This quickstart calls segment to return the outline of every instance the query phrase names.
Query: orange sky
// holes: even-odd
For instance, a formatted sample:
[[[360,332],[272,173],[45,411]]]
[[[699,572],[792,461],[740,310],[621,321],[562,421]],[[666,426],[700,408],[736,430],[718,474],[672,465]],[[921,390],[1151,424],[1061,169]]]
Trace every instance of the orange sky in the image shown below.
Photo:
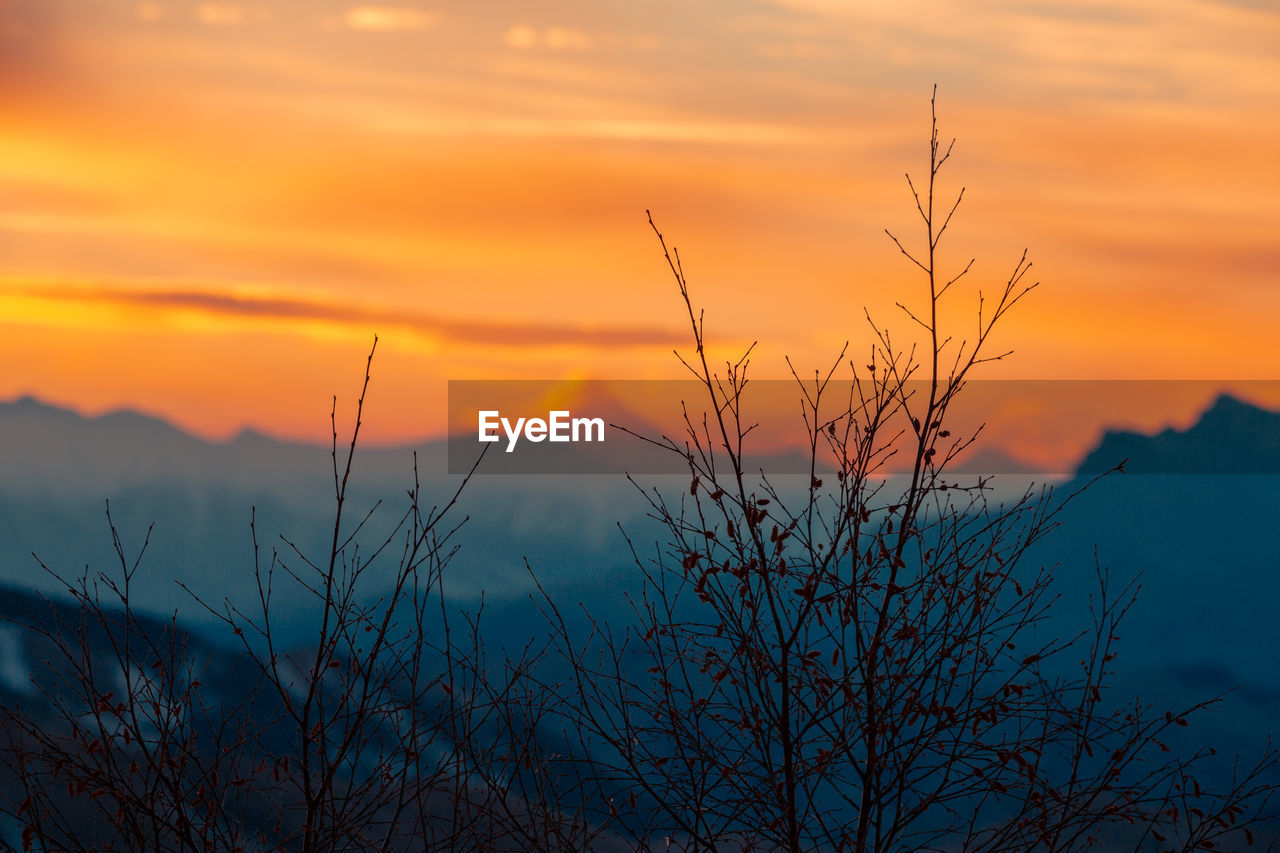
[[[446,378],[679,377],[671,346],[684,344],[680,305],[643,212],[648,207],[681,253],[711,334],[725,353],[759,338],[758,376],[783,377],[785,352],[801,365],[825,363],[846,339],[869,343],[862,306],[906,332],[891,303],[920,299],[920,284],[881,229],[916,237],[903,172],[924,170],[930,85],[939,83],[942,134],[959,138],[946,185],[968,191],[942,260],[956,266],[976,255],[972,284],[994,288],[1027,246],[1043,286],[1006,324],[998,342],[1018,354],[986,375],[1043,378],[1272,378],[1280,376],[1279,309],[1280,12],[1261,0],[952,3],[875,0],[666,0],[368,4],[314,0],[209,3],[184,0],[0,0],[0,393],[0,399],[28,393],[91,413],[123,405],[162,415],[202,435],[224,438],[247,424],[281,436],[324,440],[330,395],[352,396],[374,331],[381,336],[367,426],[380,442],[423,436],[443,426]],[[953,314],[969,328],[974,290],[957,293]]]

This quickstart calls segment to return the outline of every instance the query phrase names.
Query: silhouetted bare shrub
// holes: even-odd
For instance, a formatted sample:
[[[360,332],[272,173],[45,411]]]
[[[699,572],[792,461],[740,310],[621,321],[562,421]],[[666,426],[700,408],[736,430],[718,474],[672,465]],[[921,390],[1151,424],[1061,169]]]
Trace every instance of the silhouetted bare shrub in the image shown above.
[[[1045,619],[1058,599],[1050,567],[1027,565],[1027,551],[1055,527],[1066,498],[1034,487],[1009,503],[992,503],[987,479],[962,482],[947,469],[976,436],[950,434],[947,414],[976,367],[1009,354],[991,352],[993,330],[1034,287],[1025,251],[991,298],[977,300],[977,327],[968,340],[941,326],[939,306],[974,262],[943,275],[937,250],[964,193],[939,207],[937,179],[953,148],[940,144],[934,112],[927,179],[919,186],[907,178],[923,228],[919,250],[889,235],[926,284],[922,310],[899,304],[907,320],[923,331],[923,349],[904,351],[874,322],[869,357],[846,363],[847,346],[830,369],[796,382],[808,438],[809,477],[800,485],[746,469],[748,356],[718,368],[708,361],[702,314],[692,301],[680,257],[655,229],[687,313],[695,354],[681,360],[702,387],[701,402],[687,401],[684,436],[651,438],[688,461],[689,486],[678,495],[640,490],[667,535],[652,557],[635,555],[646,582],[634,601],[636,624],[622,626],[593,621],[586,633],[570,628],[554,600],[545,597],[556,649],[572,674],[562,722],[610,795],[599,816],[639,849],[720,850],[922,850],[1209,849],[1249,845],[1273,791],[1276,754],[1270,747],[1220,791],[1196,780],[1211,751],[1178,756],[1162,741],[1215,698],[1168,712],[1117,697],[1112,681],[1118,626],[1135,599],[1135,586],[1117,590],[1099,565],[1090,627],[1075,636],[1053,636]],[[831,400],[842,364],[851,372],[850,393]],[[905,455],[906,469],[890,476],[888,461]]]

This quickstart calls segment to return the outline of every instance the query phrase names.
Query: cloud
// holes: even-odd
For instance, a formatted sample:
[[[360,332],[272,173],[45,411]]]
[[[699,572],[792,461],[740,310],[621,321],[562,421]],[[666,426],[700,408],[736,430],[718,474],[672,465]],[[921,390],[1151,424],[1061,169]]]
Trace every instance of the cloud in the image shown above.
[[[524,26],[515,26],[508,29],[504,35],[504,41],[510,48],[525,49],[536,47],[540,39],[538,31],[530,27]]]
[[[232,294],[192,289],[144,290],[118,287],[59,283],[55,284],[3,286],[0,294],[82,305],[106,305],[120,308],[171,311],[194,311],[214,317],[276,320],[285,323],[292,321],[321,321],[350,326],[398,328],[455,343],[490,346],[545,346],[560,345],[593,348],[612,348],[670,346],[684,342],[684,336],[670,329],[639,326],[594,326],[546,323],[492,322],[480,320],[446,318],[397,308],[321,302],[280,296]]]
[[[435,23],[435,17],[424,11],[400,7],[363,5],[349,8],[344,17],[345,24],[350,29],[368,32],[386,32],[422,30],[432,27]]]
[[[570,139],[684,143],[702,145],[825,146],[846,144],[853,133],[826,131],[777,123],[647,117],[549,117],[537,114],[521,115],[433,114],[360,100],[330,98],[322,102],[323,113],[328,118],[342,117],[351,125],[381,132],[446,138],[462,136],[521,137],[531,139]]]
[[[1275,40],[1280,31],[1280,14],[1255,0],[1127,0],[1078,0],[1074,2],[991,0],[974,8],[941,0],[909,0],[850,3],[840,0],[770,0],[775,8],[847,37],[853,50],[845,51],[861,67],[894,68],[898,80],[937,80],[951,87],[989,87],[995,92],[1050,99],[1050,91],[1070,93],[1075,106],[1090,102],[1186,102],[1199,97],[1220,101],[1239,94],[1246,81],[1275,79]]]
[[[202,3],[197,10],[197,16],[201,23],[210,26],[228,26],[242,23],[246,18],[244,9],[238,5],[226,3]]]
[[[528,26],[511,26],[504,34],[503,40],[507,46],[518,49],[530,49],[540,47],[557,51],[590,51],[595,45],[595,40],[590,34],[578,29],[556,26],[548,27],[540,31]]]
[[[552,50],[586,50],[591,48],[594,42],[590,35],[580,30],[570,28],[552,27],[543,32],[543,43]]]

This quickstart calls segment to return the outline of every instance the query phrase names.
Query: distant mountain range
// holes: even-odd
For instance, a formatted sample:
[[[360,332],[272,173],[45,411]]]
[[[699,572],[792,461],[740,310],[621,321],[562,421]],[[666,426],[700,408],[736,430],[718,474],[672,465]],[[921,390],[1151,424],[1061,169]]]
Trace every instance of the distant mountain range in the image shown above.
[[[285,442],[249,431],[220,444],[198,439],[161,420],[126,410],[91,418],[28,398],[0,404],[0,582],[38,589],[57,588],[32,557],[34,551],[50,568],[65,574],[111,567],[115,559],[103,509],[106,498],[127,548],[137,549],[149,524],[155,522],[145,567],[153,579],[139,592],[141,605],[163,613],[180,607],[199,626],[208,618],[173,581],[181,581],[210,603],[253,594],[248,523],[254,506],[260,543],[288,552],[276,533],[315,553],[327,546],[333,510],[333,470],[328,448]],[[1155,572],[1150,556],[1164,553],[1175,567],[1199,552],[1200,545],[1171,546],[1189,535],[1240,523],[1218,519],[1227,508],[1275,506],[1269,477],[1251,485],[1237,477],[1179,477],[1200,472],[1280,473],[1280,415],[1224,395],[1217,398],[1188,430],[1168,429],[1154,435],[1109,430],[1076,467],[1080,478],[1109,469],[1125,458],[1127,473],[1168,473],[1152,486],[1146,477],[1112,477],[1070,508],[1070,530],[1078,540],[1105,544],[1104,557]],[[489,476],[471,482],[460,509],[472,517],[460,535],[461,551],[451,578],[456,593],[473,598],[483,587],[490,603],[521,598],[531,582],[522,562],[526,556],[546,582],[584,591],[611,586],[610,578],[632,569],[615,522],[642,533],[649,529],[644,501],[623,477]],[[414,447],[357,449],[352,490],[353,508],[386,501],[371,529],[396,517],[412,481],[415,450],[427,501],[445,499],[460,480],[446,475],[446,444],[439,440]],[[1030,473],[997,447],[983,447],[976,459],[1009,476],[996,479],[1023,484]],[[297,624],[306,623],[305,601],[298,600]],[[1274,567],[1275,549],[1258,551]],[[630,411],[616,400],[610,412]],[[560,396],[584,393],[575,385]],[[1166,523],[1185,516],[1174,531]],[[1260,533],[1247,541],[1269,542]]]
[[[42,570],[35,557],[64,577],[118,566],[104,510],[108,499],[114,521],[131,556],[141,545],[149,525],[154,525],[143,567],[147,582],[136,591],[138,606],[162,613],[180,609],[193,626],[210,625],[208,613],[177,585],[179,581],[215,607],[227,596],[239,602],[255,596],[249,523],[252,508],[264,554],[277,547],[287,558],[291,549],[278,536],[285,536],[308,554],[324,553],[331,533],[334,504],[333,464],[329,448],[286,442],[248,431],[225,443],[198,439],[161,420],[125,410],[91,418],[28,398],[0,404],[0,583],[55,592],[61,585]],[[621,479],[485,476],[471,483],[457,520],[471,513],[452,583],[456,593],[474,599],[483,588],[491,601],[524,594],[530,583],[522,557],[555,567],[553,576],[591,580],[602,562],[619,562],[612,550],[619,540],[613,521],[644,514],[632,486]],[[349,493],[349,518],[384,501],[368,528],[370,538],[388,530],[401,515],[414,480],[415,452],[426,505],[448,500],[462,478],[447,476],[445,441],[408,448],[357,448]],[[308,623],[307,595],[300,595],[284,612],[281,630]],[[280,604],[290,604],[286,588]]]
[[[227,597],[241,604],[255,599],[248,521],[254,506],[260,543],[299,565],[278,532],[309,554],[323,553],[331,533],[333,474],[328,448],[288,443],[250,432],[223,443],[203,441],[157,419],[125,411],[89,418],[26,398],[0,405],[0,702],[35,701],[30,685],[45,652],[30,631],[2,620],[48,611],[32,592],[52,593],[56,611],[71,618],[57,581],[41,569],[31,553],[64,577],[118,568],[104,514],[107,498],[128,555],[135,555],[151,522],[155,525],[136,589],[135,605],[156,614],[178,614],[194,645],[225,679],[242,677],[233,641],[178,582],[217,608]],[[1042,630],[1073,634],[1088,621],[1088,596],[1095,594],[1094,553],[1119,584],[1141,575],[1142,595],[1127,619],[1116,669],[1125,687],[1168,707],[1240,686],[1221,714],[1209,716],[1191,735],[1248,755],[1280,720],[1280,687],[1274,650],[1280,648],[1280,551],[1273,531],[1280,512],[1280,483],[1266,474],[1280,473],[1280,414],[1220,395],[1188,430],[1167,429],[1154,435],[1108,430],[1079,464],[1067,491],[1125,460],[1125,474],[1106,477],[1068,505],[1054,534],[1026,556],[1030,566],[1054,565],[1062,596]],[[471,517],[458,536],[459,552],[445,577],[459,607],[475,607],[483,589],[491,644],[517,645],[539,630],[541,615],[527,597],[532,585],[524,560],[568,610],[626,620],[625,590],[637,588],[636,568],[616,526],[621,524],[646,554],[660,535],[635,487],[618,477],[486,476],[472,482],[459,507]],[[369,533],[386,532],[412,482],[412,448],[357,450],[352,514],[386,500]],[[285,581],[276,600],[281,642],[305,647],[315,618],[315,597]],[[450,495],[460,478],[447,476],[443,441],[416,447],[428,501]],[[678,493],[689,488],[686,478],[642,478]],[[997,469],[1017,470],[1015,461],[990,448],[987,457]],[[1001,478],[1025,485],[1026,474]]]
[[[269,491],[276,482],[291,491],[301,483],[333,479],[328,447],[281,441],[248,429],[227,442],[210,442],[191,435],[163,420],[126,409],[89,417],[27,397],[0,405],[0,487],[31,488],[63,494],[100,492],[157,481],[208,484]],[[425,470],[434,473],[443,472],[443,443],[422,442],[419,446],[394,449],[359,448],[360,473],[374,479],[405,472],[416,449]]]

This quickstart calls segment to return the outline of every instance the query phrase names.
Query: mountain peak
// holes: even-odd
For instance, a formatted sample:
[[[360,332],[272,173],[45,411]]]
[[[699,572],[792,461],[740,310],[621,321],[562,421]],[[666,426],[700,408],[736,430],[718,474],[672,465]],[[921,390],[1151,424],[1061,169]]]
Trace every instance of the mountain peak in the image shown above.
[[[1243,400],[1229,393],[1225,392],[1220,394],[1214,401],[1201,415],[1196,427],[1200,427],[1226,419],[1234,420],[1242,418],[1265,422],[1273,421],[1280,418],[1280,414],[1263,408]]]
[[[1097,474],[1111,469],[1123,459],[1129,459],[1126,470],[1133,473],[1188,474],[1192,473],[1243,474],[1280,473],[1280,412],[1268,410],[1224,392],[1218,395],[1187,430],[1166,429],[1154,435],[1111,429],[1104,434],[1096,448],[1087,455],[1078,467],[1077,474]]]
[[[17,414],[21,415],[46,414],[61,416],[71,416],[80,417],[75,411],[69,408],[48,403],[30,394],[25,394],[7,401],[0,402],[0,414]]]

